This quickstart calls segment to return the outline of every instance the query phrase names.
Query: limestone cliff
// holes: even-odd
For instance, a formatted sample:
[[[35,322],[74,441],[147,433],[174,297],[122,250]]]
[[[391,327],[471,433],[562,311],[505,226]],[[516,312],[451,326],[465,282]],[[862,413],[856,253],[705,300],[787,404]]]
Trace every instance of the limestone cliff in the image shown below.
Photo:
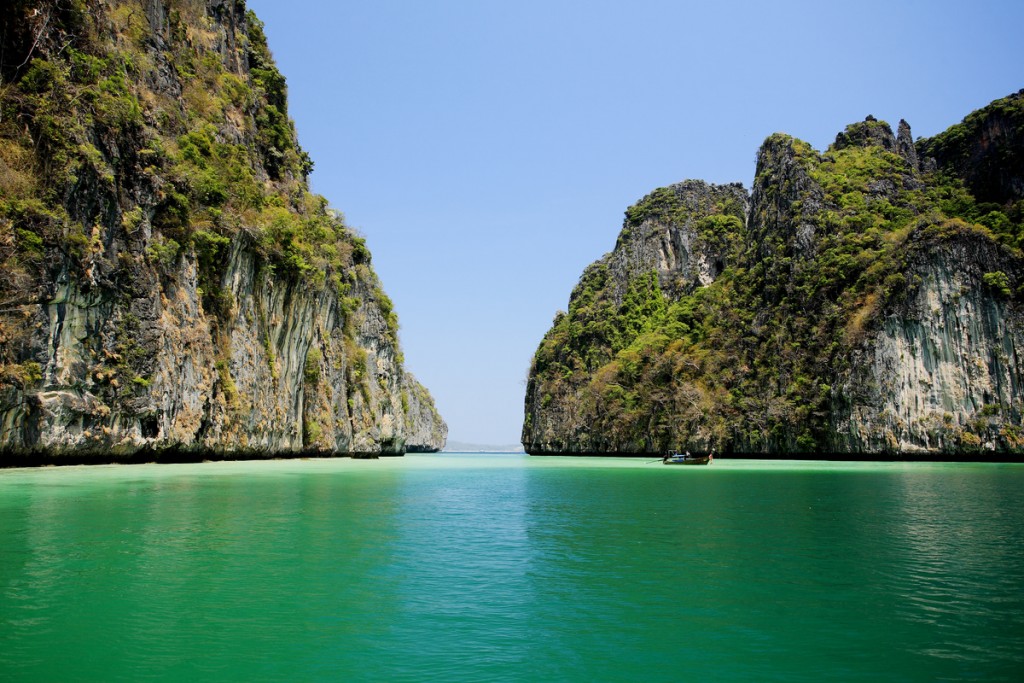
[[[1016,94],[996,101],[988,106],[969,115],[961,122],[938,136],[920,142],[921,156],[934,159],[937,168],[963,180],[978,202],[988,202],[1004,205],[1019,202],[1024,195],[1024,129],[1021,125],[1021,103],[1024,98],[1024,89]]]
[[[80,0],[33,2],[15,0],[0,9],[0,261],[0,445],[10,461],[34,452],[59,457],[160,457],[161,453],[229,456],[298,454],[402,454],[408,446],[443,446],[444,426],[424,389],[403,368],[395,314],[374,273],[365,244],[305,181],[313,163],[298,144],[289,118],[284,80],[274,65],[259,20],[238,0]]]
[[[407,385],[403,397],[403,406],[406,417],[407,452],[437,452],[443,449],[447,442],[447,425],[440,417],[431,394],[407,371],[406,376]]]
[[[689,181],[653,192],[630,209],[614,250],[587,268],[571,296],[568,313],[559,313],[536,355],[527,388],[527,408],[524,444],[528,452],[611,452],[648,453],[657,449],[656,442],[669,436],[656,425],[625,424],[623,418],[639,415],[628,409],[633,403],[615,377],[633,344],[668,342],[668,335],[685,335],[689,330],[679,315],[667,334],[655,332],[651,321],[666,319],[668,300],[685,301],[688,295],[712,282],[737,259],[742,221],[749,205],[746,191],[738,184],[717,186],[698,181]]]
[[[873,117],[847,127],[823,154],[789,135],[772,134],[760,148],[752,191],[690,181],[654,192],[629,209],[614,251],[589,267],[534,356],[527,388],[523,443],[529,453],[659,453],[674,447],[748,454],[885,456],[1020,453],[1024,447],[1024,364],[1017,359],[1024,346],[1023,194],[1018,187],[1024,119],[1024,95],[1019,93],[981,109],[941,136],[914,144],[909,124],[901,120],[897,133]]]
[[[984,275],[992,272],[1013,273],[1016,287],[1023,263],[1018,255],[1009,254],[986,236],[970,231],[952,235],[914,234],[905,270],[917,284],[900,300],[882,310],[874,332],[852,351],[848,370],[839,374],[832,407],[833,439],[829,447],[836,452],[865,453],[944,453],[964,451],[1018,451],[1022,445],[1019,428],[1024,410],[1024,360],[1018,356],[1024,349],[1024,316],[1015,300],[987,283]]]

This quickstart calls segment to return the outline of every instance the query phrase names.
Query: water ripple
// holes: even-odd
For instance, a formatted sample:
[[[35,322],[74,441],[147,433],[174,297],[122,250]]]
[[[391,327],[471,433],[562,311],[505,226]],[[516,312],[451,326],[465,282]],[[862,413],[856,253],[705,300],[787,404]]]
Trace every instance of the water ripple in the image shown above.
[[[1024,630],[1024,467],[727,466],[690,473],[625,461],[564,461],[462,457],[365,463],[265,463],[269,468],[228,466],[116,469],[0,474],[0,672],[11,680],[506,680],[667,681],[685,679],[806,681],[815,680],[1015,680],[1024,663],[1019,637]]]

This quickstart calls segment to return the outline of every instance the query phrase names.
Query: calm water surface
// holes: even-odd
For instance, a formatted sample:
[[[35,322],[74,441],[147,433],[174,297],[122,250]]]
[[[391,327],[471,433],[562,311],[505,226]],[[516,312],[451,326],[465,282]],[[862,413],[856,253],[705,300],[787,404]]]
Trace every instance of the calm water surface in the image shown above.
[[[1024,465],[791,463],[718,460],[712,467],[666,467],[641,460],[536,458],[521,456],[445,455],[371,461],[327,460],[45,469],[0,471],[0,681],[122,680],[569,681],[1020,680],[1024,669]]]

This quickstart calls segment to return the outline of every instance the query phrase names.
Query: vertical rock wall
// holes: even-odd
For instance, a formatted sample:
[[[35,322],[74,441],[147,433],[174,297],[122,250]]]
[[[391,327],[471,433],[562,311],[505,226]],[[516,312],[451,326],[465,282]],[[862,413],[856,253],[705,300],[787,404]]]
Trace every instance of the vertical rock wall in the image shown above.
[[[659,454],[670,448],[764,456],[921,457],[1018,457],[1024,450],[1024,365],[1018,355],[1024,344],[1024,198],[1018,189],[1024,136],[1024,91],[990,104],[934,139],[914,142],[909,124],[901,120],[897,132],[873,117],[846,127],[824,153],[781,132],[768,137],[759,151],[751,196],[738,186],[714,187],[694,180],[657,190],[630,208],[613,252],[588,267],[535,354],[527,387],[522,444],[529,453]]]
[[[851,370],[837,387],[833,421],[836,433],[832,448],[837,452],[910,454],[1005,449],[1018,443],[1017,429],[1024,411],[1024,360],[1020,355],[1024,341],[1024,318],[1007,295],[984,283],[985,272],[1020,270],[1021,265],[983,236],[969,234],[950,241],[923,241],[909,266],[918,285],[904,303],[884,313],[878,329],[854,355]]]
[[[287,111],[285,81],[275,68],[259,23],[242,2],[146,0],[49,2],[32,9],[20,2],[0,9],[4,116],[0,121],[0,298],[0,448],[10,463],[30,457],[115,459],[299,454],[402,454],[408,445],[442,448],[446,429],[426,390],[405,373],[397,336],[397,318],[372,269],[366,245],[307,186],[310,160],[298,145]]]

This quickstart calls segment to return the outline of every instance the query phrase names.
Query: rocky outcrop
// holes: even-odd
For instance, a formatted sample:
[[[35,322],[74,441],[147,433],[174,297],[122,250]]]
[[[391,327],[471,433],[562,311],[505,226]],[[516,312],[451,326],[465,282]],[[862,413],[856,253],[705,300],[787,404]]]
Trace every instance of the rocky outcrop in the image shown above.
[[[1020,153],[1018,95],[992,104],[934,141],[913,142],[909,124],[901,120],[896,136],[888,124],[870,117],[847,127],[824,154],[790,135],[772,134],[760,148],[751,196],[732,185],[731,210],[721,200],[699,201],[717,191],[695,180],[657,191],[630,209],[614,251],[589,268],[535,354],[527,387],[523,443],[529,453],[659,454],[671,448],[759,455],[871,457],[1003,457],[1024,452],[1023,366],[1017,359],[1024,337],[1021,193],[1013,186],[1014,161]],[[1009,179],[979,199],[997,173],[977,170],[970,159],[1006,160]],[[719,249],[696,248],[692,225],[715,226]]]
[[[679,300],[714,282],[727,267],[734,266],[742,247],[742,226],[748,206],[748,194],[740,184],[714,185],[699,181],[687,181],[653,192],[629,209],[614,250],[587,268],[570,299],[568,313],[559,313],[535,358],[527,386],[524,443],[527,452],[596,453],[609,452],[646,453],[656,448],[657,437],[648,432],[594,427],[611,414],[593,380],[614,365],[616,356],[643,337],[650,319],[665,313],[665,298]]]
[[[785,254],[813,257],[819,229],[817,217],[824,207],[824,193],[820,185],[810,174],[818,155],[806,143],[784,134],[774,134],[762,144],[757,156],[756,175],[751,197],[752,214],[746,225],[748,244],[756,250],[758,258],[774,266],[779,265],[774,256]]]
[[[962,121],[940,135],[917,142],[917,152],[923,158],[933,159],[937,167],[963,180],[978,201],[1002,204],[1016,204],[1020,213],[1019,203],[1024,195],[1024,89],[970,114]]]
[[[447,426],[440,417],[431,394],[407,371],[405,375],[406,384],[403,393],[406,421],[406,452],[430,453],[442,451],[447,442]]]
[[[907,262],[907,273],[918,283],[903,301],[882,312],[878,330],[853,352],[849,370],[843,374],[834,394],[833,421],[836,433],[830,450],[847,453],[953,453],[961,451],[1012,450],[1022,445],[1018,431],[1024,412],[1024,362],[1021,355],[1024,338],[1024,317],[1008,292],[1021,284],[1010,280],[993,286],[986,273],[1023,273],[1024,261],[999,247],[985,234],[960,225],[947,235],[916,233]]]
[[[910,126],[905,120],[901,119],[899,123],[898,134],[896,140],[896,150],[899,155],[905,159],[910,167],[915,171],[920,170],[920,162],[917,154],[912,135]]]
[[[736,239],[740,217],[746,212],[748,198],[746,191],[740,184],[720,185],[708,184],[702,181],[689,180],[652,193],[630,208],[614,250],[598,262],[607,268],[609,279],[613,286],[615,303],[620,306],[627,290],[624,284],[652,271],[657,273],[661,290],[679,294],[692,291],[695,287],[709,285],[735,257]]]
[[[443,446],[445,427],[427,392],[403,368],[395,314],[372,269],[365,245],[305,182],[312,163],[297,143],[287,110],[284,80],[274,66],[259,22],[240,2],[170,3],[141,0],[137,3],[42,3],[34,11],[18,2],[1,10],[5,116],[0,122],[0,256],[5,274],[0,283],[0,446],[8,463],[40,455],[55,459],[278,456],[292,454],[402,454],[409,445]]]

